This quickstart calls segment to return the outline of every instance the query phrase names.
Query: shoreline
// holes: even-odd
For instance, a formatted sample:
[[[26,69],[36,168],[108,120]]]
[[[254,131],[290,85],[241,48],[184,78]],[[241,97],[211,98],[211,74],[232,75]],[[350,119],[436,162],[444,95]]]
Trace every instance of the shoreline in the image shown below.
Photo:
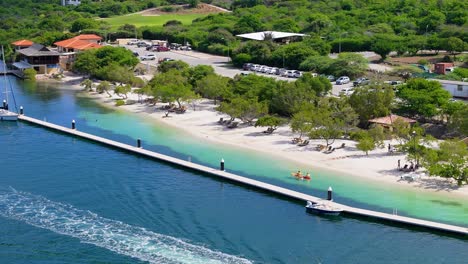
[[[216,122],[222,117],[226,119],[226,115],[214,111],[214,106],[210,100],[203,99],[198,102],[195,112],[191,104],[187,108],[187,112],[183,114],[171,113],[167,119],[163,110],[158,109],[162,104],[152,106],[145,103],[137,103],[130,105],[118,106],[119,109],[147,118],[185,132],[194,137],[212,143],[220,144],[244,150],[251,150],[280,160],[284,158],[295,165],[313,168],[326,172],[337,173],[371,183],[378,184],[392,185],[392,188],[402,188],[412,191],[429,192],[451,196],[468,197],[468,186],[459,187],[448,179],[437,177],[426,176],[420,172],[415,173],[421,177],[411,182],[399,178],[406,173],[396,170],[397,161],[401,160],[402,167],[405,163],[405,154],[398,154],[388,155],[387,148],[373,150],[367,157],[362,151],[355,150],[355,142],[348,140],[336,140],[332,146],[336,147],[345,142],[345,148],[337,150],[330,154],[325,154],[314,149],[316,144],[323,144],[323,140],[310,140],[310,145],[303,147],[298,147],[290,142],[296,135],[290,131],[288,126],[279,127],[273,134],[264,134],[265,127],[243,126],[241,125],[237,128],[229,129]],[[114,95],[110,97],[106,94],[98,94],[94,92],[83,92],[79,94],[89,98],[106,107],[116,109],[115,100],[123,98]],[[137,101],[137,96],[129,93],[128,98]],[[83,87],[73,85],[78,89]],[[390,142],[386,141],[386,145]]]

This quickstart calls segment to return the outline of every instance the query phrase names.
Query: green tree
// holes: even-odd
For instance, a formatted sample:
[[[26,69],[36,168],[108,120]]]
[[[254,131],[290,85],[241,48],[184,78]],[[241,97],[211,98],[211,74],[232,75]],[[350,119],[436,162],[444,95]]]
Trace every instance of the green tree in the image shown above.
[[[371,50],[381,56],[381,60],[384,61],[387,57],[389,53],[395,49],[395,46],[393,42],[388,38],[376,38],[374,42],[371,47]]]
[[[313,107],[314,106],[306,104],[302,105],[299,111],[294,114],[291,120],[290,125],[291,130],[295,133],[299,133],[299,139],[300,137],[301,139],[304,134],[309,134],[313,127],[312,121],[313,111]]]
[[[73,70],[79,72],[83,74],[91,74],[95,73],[99,66],[98,65],[98,61],[95,55],[95,50],[87,50],[89,51],[82,52],[78,54],[74,64],[73,65]]]
[[[162,73],[165,73],[173,69],[177,70],[181,72],[187,72],[190,66],[186,63],[180,60],[176,60],[178,61],[166,61],[161,63],[158,67],[158,71]]]
[[[464,51],[465,49],[465,42],[462,40],[456,37],[450,37],[443,43],[443,47],[454,56],[454,60],[457,58],[455,57],[457,52],[459,53]]]
[[[272,132],[277,129],[279,125],[281,125],[284,121],[283,119],[276,116],[267,115],[259,118],[258,119],[255,124],[255,127],[259,126],[264,127],[268,127],[268,131],[270,131]]]
[[[188,0],[189,6],[193,8],[196,8],[198,5],[200,1],[198,0]]]
[[[330,73],[330,67],[334,60],[327,56],[309,56],[311,57],[307,57],[304,61],[303,60],[299,66],[299,70],[312,71],[318,73]]]
[[[354,110],[359,116],[360,123],[363,125],[367,124],[369,119],[385,116],[390,114],[392,107],[392,103],[394,99],[394,93],[392,88],[384,86],[373,85],[371,86],[366,86],[360,87],[355,89],[354,93],[349,97],[349,102],[351,106]]]
[[[215,73],[214,69],[212,66],[208,65],[198,65],[188,69],[189,80],[192,86],[195,86],[196,82],[209,75],[214,75]]]
[[[319,97],[327,95],[331,90],[332,89],[332,85],[328,79],[323,77],[313,77],[312,74],[308,73],[304,73],[301,77],[297,79],[295,83],[297,87],[303,86],[307,92],[310,92],[315,93],[316,96]]]
[[[130,84],[125,84],[127,85],[119,85],[114,88],[114,93],[118,95],[118,96],[122,96],[122,94],[125,99],[129,98],[127,96],[127,94],[131,92],[131,88]]]
[[[178,104],[179,108],[182,107],[182,101],[186,101],[196,96],[187,78],[183,74],[183,73],[175,69],[170,69],[169,71],[157,75],[151,80],[149,84],[151,88],[152,95],[156,98],[158,98],[162,101],[171,103],[175,101]]]
[[[111,84],[107,81],[101,81],[97,87],[96,86],[96,91],[101,94],[105,92],[107,93],[109,97],[113,96],[110,94]]]
[[[195,91],[200,94],[205,98],[214,99],[214,103],[216,106],[217,101],[227,97],[230,91],[228,87],[229,78],[218,75],[210,74],[197,81],[195,87]]]
[[[449,111],[448,123],[449,130],[458,134],[465,137],[468,136],[468,104],[461,102],[457,103],[452,103],[449,105],[453,106],[450,112]]]
[[[90,91],[92,91],[93,87],[93,81],[90,80],[90,79],[87,79],[83,80],[80,84],[80,86],[83,86],[85,90]]]
[[[252,124],[253,120],[262,116],[266,114],[268,110],[267,106],[264,102],[259,102],[257,98],[252,98],[246,99],[239,96],[235,98],[230,102],[222,102],[220,106],[218,107],[218,111],[223,112],[231,116],[232,121],[235,118],[239,118],[242,122]]]
[[[330,102],[326,99],[324,99],[319,102],[318,106],[313,109],[311,113],[311,118],[310,122],[313,128],[311,130],[308,135],[311,138],[317,138],[325,140],[327,147],[333,144],[336,139],[340,137],[343,133],[344,121],[340,117],[335,115],[332,108]]]
[[[298,109],[302,104],[314,102],[316,97],[315,95],[315,91],[311,90],[310,86],[304,85],[294,82],[279,81],[273,91],[269,106],[270,110],[270,113],[274,113],[283,116],[292,116]]]
[[[375,145],[381,148],[382,148],[386,145],[384,145],[384,140],[388,138],[387,137],[385,131],[383,127],[379,125],[375,125],[368,130],[368,136],[371,137],[374,142],[374,146]]]
[[[368,135],[361,137],[358,141],[358,142],[356,146],[357,149],[362,151],[365,152],[366,156],[368,156],[368,152],[374,150],[376,146],[376,142],[374,140],[370,135]]]
[[[368,61],[362,55],[353,53],[340,53],[337,59],[334,60],[330,66],[330,71],[333,72],[335,76],[341,76],[346,75],[352,78],[362,75],[368,67]]]
[[[448,178],[452,178],[456,180],[458,185],[467,184],[468,182],[468,149],[466,144],[458,140],[447,140],[439,144],[439,150],[435,150],[433,149],[426,151],[423,162],[423,164],[427,169],[430,175]]]
[[[82,30],[89,29],[94,29],[98,27],[98,22],[97,24],[96,20],[89,18],[79,18],[73,22],[70,31],[73,32],[78,32]]]
[[[412,116],[419,116],[425,118],[430,118],[440,113],[443,106],[447,104],[451,96],[449,92],[443,89],[440,83],[436,81],[430,81],[423,79],[416,78],[410,80],[399,88],[396,95],[401,99],[399,106],[400,110],[401,111]]]

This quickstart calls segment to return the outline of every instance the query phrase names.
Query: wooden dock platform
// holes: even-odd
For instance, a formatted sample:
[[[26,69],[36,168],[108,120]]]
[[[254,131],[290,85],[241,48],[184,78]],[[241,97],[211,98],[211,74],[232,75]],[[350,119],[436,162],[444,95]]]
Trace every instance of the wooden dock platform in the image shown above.
[[[172,157],[126,144],[78,131],[78,130],[57,125],[29,117],[20,114],[19,120],[41,126],[64,133],[76,136],[106,145],[148,157],[207,174],[236,182],[242,184],[253,187],[282,196],[294,199],[305,202],[310,201],[314,202],[323,201],[323,199],[281,187],[259,181],[237,175],[224,171]],[[345,213],[354,215],[363,216],[386,221],[419,227],[467,236],[468,236],[468,227],[464,227],[440,223],[419,219],[380,212],[352,207],[336,203],[333,203],[335,207],[342,207]]]

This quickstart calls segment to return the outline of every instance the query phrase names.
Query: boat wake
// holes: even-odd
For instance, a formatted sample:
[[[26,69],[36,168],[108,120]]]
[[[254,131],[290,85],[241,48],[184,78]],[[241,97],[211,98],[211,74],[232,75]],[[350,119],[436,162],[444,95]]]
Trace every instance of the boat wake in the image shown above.
[[[253,263],[246,259],[216,251],[211,250],[202,246],[194,245],[177,238],[152,232],[141,227],[132,226],[122,222],[101,217],[92,212],[78,209],[70,205],[54,202],[40,196],[15,190],[11,188],[7,190],[0,189],[0,215],[5,217],[22,221],[34,226],[50,230],[54,232],[78,238],[81,242],[93,244],[121,254],[133,257],[153,263]]]

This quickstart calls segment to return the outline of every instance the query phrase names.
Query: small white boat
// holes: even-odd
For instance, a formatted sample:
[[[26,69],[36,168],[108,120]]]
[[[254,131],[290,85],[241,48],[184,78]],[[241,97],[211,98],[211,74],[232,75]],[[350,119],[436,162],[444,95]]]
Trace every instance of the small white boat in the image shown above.
[[[320,202],[314,203],[310,201],[307,201],[306,208],[307,212],[308,212],[325,215],[337,216],[344,210],[340,208],[339,207],[333,206],[331,202],[327,201]]]
[[[18,114],[9,111],[4,109],[0,109],[0,121],[14,121],[18,120]]]

